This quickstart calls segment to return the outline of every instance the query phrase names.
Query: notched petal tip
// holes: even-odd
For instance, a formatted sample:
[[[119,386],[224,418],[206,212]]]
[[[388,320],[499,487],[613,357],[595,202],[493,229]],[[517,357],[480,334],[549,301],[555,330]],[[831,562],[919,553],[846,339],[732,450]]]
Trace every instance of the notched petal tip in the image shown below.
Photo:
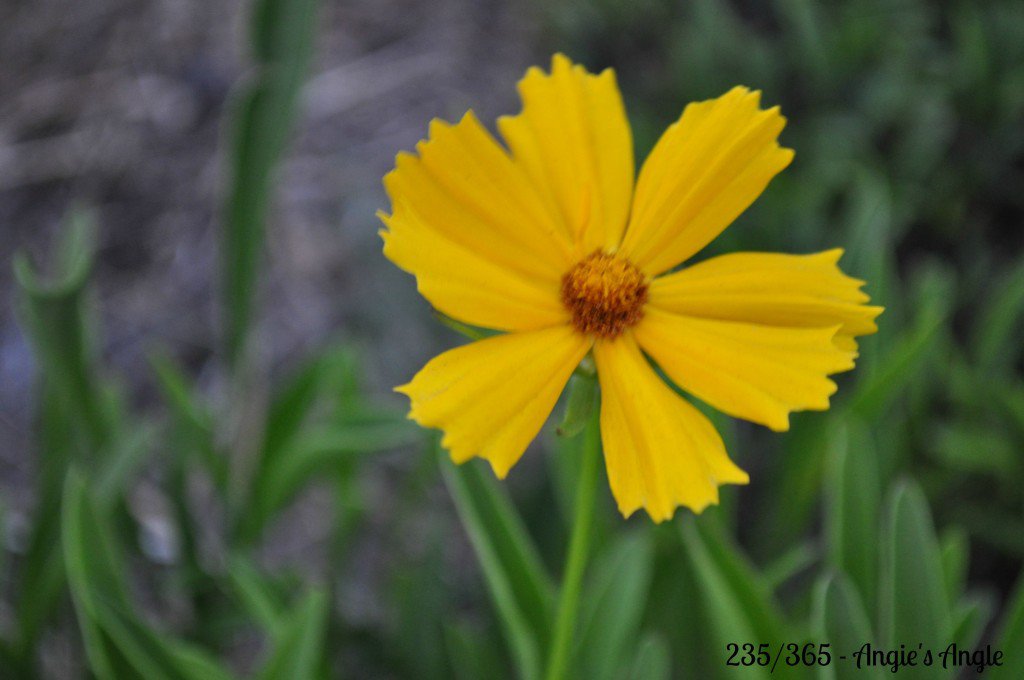
[[[551,71],[553,74],[557,70],[563,70],[577,65],[565,54],[561,52],[557,52],[553,54],[551,64]]]
[[[489,460],[490,467],[498,480],[505,480],[509,474],[513,466],[511,465],[501,464],[497,461],[493,460]]]
[[[431,141],[435,141],[437,137],[442,136],[452,128],[452,124],[440,118],[435,117],[428,123],[428,140],[421,140],[417,145],[417,150],[420,150],[422,146],[428,145]]]

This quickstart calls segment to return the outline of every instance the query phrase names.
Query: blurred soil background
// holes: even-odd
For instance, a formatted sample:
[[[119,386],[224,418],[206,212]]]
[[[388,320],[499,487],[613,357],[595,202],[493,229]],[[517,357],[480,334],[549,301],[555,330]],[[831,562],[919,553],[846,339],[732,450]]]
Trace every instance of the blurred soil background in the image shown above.
[[[23,504],[31,469],[30,424],[34,361],[11,304],[11,254],[24,249],[39,263],[55,245],[69,210],[79,205],[95,208],[100,228],[94,280],[102,316],[102,356],[115,372],[128,376],[134,402],[153,397],[146,352],[162,345],[194,374],[215,381],[208,369],[216,344],[217,230],[224,185],[222,119],[234,85],[245,76],[247,3],[176,0],[110,0],[25,2],[13,0],[0,6],[0,226],[0,287],[6,295],[0,315],[0,442],[0,486]],[[536,59],[536,18],[527,5],[467,0],[323,2],[314,64],[304,91],[296,132],[279,176],[261,293],[262,315],[256,332],[265,359],[275,368],[293,365],[329,339],[348,339],[374,351],[365,353],[365,371],[378,392],[406,380],[441,343],[432,341],[429,309],[419,300],[411,281],[382,258],[375,211],[388,207],[380,182],[400,149],[412,149],[433,117],[456,118],[471,106],[486,120],[518,108],[514,83]]]
[[[70,209],[92,207],[100,229],[92,284],[101,326],[97,331],[103,363],[124,382],[133,403],[156,409],[159,402],[146,354],[160,348],[179,360],[206,393],[220,390],[223,377],[216,369],[219,223],[224,186],[223,121],[235,85],[246,76],[248,3],[201,0],[5,0],[0,7],[0,292],[0,495],[5,499],[8,534],[16,544],[33,510],[35,365],[27,339],[16,320],[11,255],[22,250],[42,264],[61,238]],[[388,207],[380,181],[401,149],[412,149],[433,117],[456,118],[472,106],[486,121],[518,107],[514,83],[536,59],[536,12],[524,4],[469,0],[361,0],[322,3],[314,56],[292,142],[280,169],[258,302],[261,311],[253,333],[262,360],[274,375],[295,369],[316,348],[344,339],[362,350],[362,370],[370,390],[399,405],[389,388],[406,381],[429,357],[456,340],[434,322],[412,281],[383,259],[375,211]],[[276,524],[265,558],[326,576],[323,543],[332,514],[315,491]],[[373,591],[396,556],[382,553],[381,540],[394,532],[368,530],[360,534],[344,597],[354,620],[381,616]],[[155,486],[142,483],[135,493],[136,514],[151,521],[151,557],[173,552],[173,538],[161,521],[168,506]],[[366,480],[376,527],[388,527],[396,482],[388,481],[386,463]],[[415,463],[402,456],[399,481]]]

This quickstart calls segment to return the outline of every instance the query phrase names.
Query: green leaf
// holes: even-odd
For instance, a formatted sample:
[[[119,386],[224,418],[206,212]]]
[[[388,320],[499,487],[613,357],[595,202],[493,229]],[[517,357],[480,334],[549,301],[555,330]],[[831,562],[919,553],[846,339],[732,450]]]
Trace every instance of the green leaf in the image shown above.
[[[832,664],[819,668],[819,677],[840,680],[880,680],[886,676],[881,667],[863,666],[858,669],[849,657],[866,644],[871,644],[873,648],[878,648],[879,640],[873,632],[863,605],[863,597],[846,577],[839,573],[820,579],[814,591],[814,610],[818,634],[831,645]],[[847,656],[846,661],[840,660],[839,656]]]
[[[45,282],[31,266],[26,256],[20,253],[14,257],[14,275],[21,289],[19,299],[19,316],[29,336],[44,379],[51,385],[84,440],[84,454],[95,454],[110,437],[111,424],[104,408],[106,401],[95,370],[93,351],[85,309],[84,291],[91,268],[95,227],[91,214],[79,211],[72,214],[61,242],[61,250],[55,276]]]
[[[1004,367],[1009,367],[1021,353],[1020,334],[1021,323],[1024,319],[1024,261],[1020,261],[997,285],[989,287],[987,295],[982,299],[982,309],[974,326],[975,332],[971,345],[979,368],[983,371],[990,373]]]
[[[65,588],[65,574],[61,546],[61,507],[65,479],[74,451],[75,431],[62,401],[55,396],[53,386],[44,386],[40,395],[38,420],[39,436],[39,470],[36,489],[37,504],[34,513],[26,553],[20,565],[16,609],[18,617],[18,638],[15,650],[28,663],[43,627],[55,608]]]
[[[716,650],[724,654],[728,643],[742,641],[766,643],[774,648],[791,639],[765,584],[745,558],[712,525],[706,512],[699,518],[685,517],[681,524],[684,551],[692,564],[701,595],[703,608],[707,615],[707,625],[711,628]],[[748,677],[768,677],[768,670],[756,666],[749,669]],[[776,669],[776,674],[785,677],[785,669]]]
[[[957,606],[952,613],[953,634],[951,639],[955,642],[960,649],[973,649],[977,646],[982,634],[992,615],[993,605],[991,598],[979,595],[965,597]]]
[[[312,53],[318,5],[318,0],[259,0],[254,9],[251,40],[258,67],[253,80],[244,87],[234,106],[230,142],[230,174],[222,249],[224,307],[227,357],[233,366],[243,353],[253,305],[259,262],[263,248],[267,208],[272,191],[273,172],[285,148],[295,113],[298,93]]]
[[[912,482],[904,482],[895,488],[888,504],[888,522],[884,545],[885,553],[881,594],[880,628],[884,641],[891,646],[924,644],[925,648],[937,649],[947,644],[954,631],[941,552],[926,499],[918,486]],[[933,669],[929,675],[922,675],[923,669],[907,669],[900,671],[915,677],[935,677]]]
[[[228,574],[233,592],[238,599],[246,613],[262,628],[270,633],[272,637],[278,637],[284,626],[285,603],[274,588],[249,560],[241,557],[234,557],[228,566]]]
[[[917,377],[923,369],[946,325],[946,308],[936,301],[935,306],[926,308],[920,313],[914,326],[902,332],[896,339],[895,344],[883,358],[874,374],[858,383],[856,391],[847,406],[853,412],[866,422],[874,422],[889,406]]]
[[[212,476],[218,488],[223,492],[227,486],[228,471],[225,457],[219,455],[214,445],[213,416],[208,407],[203,403],[180,367],[165,354],[157,352],[149,356],[149,362],[157,377],[157,385],[162,397],[173,415],[177,432],[181,436],[178,444],[196,452]]]
[[[357,456],[370,454],[414,443],[421,439],[421,433],[406,419],[393,413],[390,422],[354,423],[323,426],[300,434],[277,455],[266,461],[266,465],[255,479],[243,526],[243,535],[253,538],[272,516],[296,495],[311,480],[353,460]]]
[[[989,669],[990,677],[999,680],[1017,680],[1024,676],[1024,654],[1019,652],[1024,649],[1024,572],[1018,579],[1015,590],[1005,608],[1003,616],[998,626],[998,634],[993,649],[1002,650],[1004,654],[1002,667],[996,667]]]
[[[158,430],[152,423],[142,422],[113,442],[108,455],[94,474],[95,496],[110,506],[119,499],[131,477],[151,452]]]
[[[774,592],[818,561],[820,557],[820,552],[816,544],[809,541],[805,541],[794,546],[764,567],[762,571],[762,577],[769,591]]]
[[[460,622],[453,624],[449,623],[444,626],[445,642],[448,658],[454,670],[454,679],[459,680],[478,680],[482,678],[496,679],[507,677],[507,663],[496,651],[500,646],[500,641],[491,641],[478,625]]]
[[[427,679],[447,680],[450,674],[444,640],[446,624],[453,611],[450,606],[452,592],[444,578],[446,568],[444,550],[445,543],[443,530],[437,525],[429,527],[426,538],[427,552],[420,559],[396,571],[394,579],[395,602],[398,624],[394,639],[392,656],[401,660],[405,676]]]
[[[481,566],[491,596],[512,651],[520,677],[527,679],[540,677],[541,643],[550,640],[554,589],[549,576],[544,569],[536,549],[512,504],[477,460],[456,467],[449,459],[447,453],[438,447],[442,473]]]
[[[865,607],[872,608],[877,601],[878,529],[881,500],[880,479],[876,450],[867,427],[851,416],[844,427],[838,425],[832,430],[826,503],[826,530],[829,564],[835,569],[848,575],[860,596]]]
[[[581,676],[597,680],[619,678],[630,659],[626,652],[633,649],[646,604],[652,575],[653,545],[648,531],[626,533],[618,539],[591,565],[592,575],[584,592],[581,630],[577,649]]]
[[[937,459],[946,466],[956,471],[967,473],[983,473],[1002,478],[1012,476],[1018,463],[1018,451],[1006,432],[980,424],[958,423],[935,426],[933,450]]]
[[[274,642],[273,653],[259,676],[264,680],[307,680],[321,677],[319,670],[323,658],[327,617],[330,603],[325,593],[314,589],[305,596],[288,619],[282,626]]]
[[[331,356],[321,356],[311,361],[293,377],[279,395],[274,398],[268,410],[263,442],[263,459],[268,460],[276,456],[297,434],[318,396],[323,378],[328,369]]]
[[[656,633],[646,635],[638,647],[636,656],[632,666],[632,670],[629,676],[630,680],[671,680],[671,656],[669,647],[662,636]]]
[[[846,212],[842,219],[845,229],[845,241],[848,245],[843,261],[843,270],[868,282],[866,289],[875,304],[886,306],[886,311],[880,319],[878,334],[860,340],[863,356],[858,367],[859,380],[871,377],[877,370],[877,359],[881,358],[879,349],[890,348],[894,331],[901,327],[903,301],[898,293],[893,242],[897,219],[894,215],[893,188],[882,174],[869,170],[863,165],[854,165],[852,181]]]
[[[969,555],[969,545],[966,533],[959,528],[945,530],[941,538],[940,545],[947,595],[950,602],[956,602],[966,585]]]
[[[76,605],[85,618],[96,618],[99,602],[108,602],[123,609],[128,609],[129,601],[122,568],[123,560],[111,534],[106,519],[100,513],[87,488],[85,479],[75,468],[68,473],[65,484],[62,511],[62,542],[68,579]]]
[[[155,632],[132,616],[120,552],[110,533],[107,519],[93,500],[82,475],[73,469],[68,475],[63,498],[62,539],[65,567],[90,667],[97,677],[108,680],[136,677],[157,680],[217,680],[229,678],[229,674],[203,652],[162,633]]]
[[[117,671],[116,678],[135,677],[148,680],[229,680],[232,676],[218,663],[204,652],[193,646],[157,632],[102,600],[97,602],[97,621],[108,646],[115,648],[117,653],[116,658],[125,665]]]

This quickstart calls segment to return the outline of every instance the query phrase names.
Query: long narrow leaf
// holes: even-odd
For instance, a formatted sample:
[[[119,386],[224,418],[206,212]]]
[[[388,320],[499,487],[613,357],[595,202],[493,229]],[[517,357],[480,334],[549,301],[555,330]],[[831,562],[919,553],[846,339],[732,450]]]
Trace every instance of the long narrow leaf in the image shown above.
[[[903,644],[935,649],[944,648],[954,632],[941,552],[925,497],[916,484],[909,482],[900,485],[895,489],[889,502],[880,617],[880,631],[886,644],[897,646]],[[912,677],[938,677],[935,670],[909,669],[905,672]]]
[[[253,305],[259,260],[262,255],[267,208],[272,191],[273,171],[284,150],[295,112],[297,97],[312,51],[318,0],[259,0],[254,9],[251,38],[257,67],[253,80],[247,84],[237,99],[230,145],[231,161],[230,187],[227,200],[223,250],[224,306],[227,357],[233,364],[243,352]]]
[[[702,598],[703,609],[707,614],[716,648],[713,653],[720,655],[724,663],[728,643],[766,643],[774,649],[792,639],[764,584],[742,555],[721,537],[704,516],[698,519],[686,518],[681,527],[684,549],[693,566]],[[753,666],[745,670],[748,677],[768,678],[769,669]],[[773,675],[786,678],[789,671],[779,666]]]
[[[1018,579],[1015,591],[1006,607],[1003,617],[998,626],[998,636],[994,649],[1002,650],[1004,654],[1004,666],[990,669],[991,677],[1000,680],[1014,680],[1024,677],[1024,654],[1019,652],[1024,649],[1024,573]]]
[[[845,428],[836,427],[832,434],[826,522],[829,562],[833,568],[848,575],[864,607],[873,608],[877,601],[878,537],[879,509],[881,502],[880,481],[876,451],[867,429],[854,418],[849,418]]]
[[[646,532],[637,532],[620,537],[592,566],[593,575],[584,592],[582,626],[578,651],[579,665],[582,677],[597,680],[619,678],[630,659],[626,652],[635,646],[651,580],[653,549],[650,535]]]
[[[312,591],[305,596],[281,631],[275,642],[273,654],[260,675],[261,680],[311,680],[318,677],[324,649],[326,624],[329,602],[324,593],[319,591]]]
[[[540,676],[541,644],[550,639],[551,617],[554,589],[534,546],[519,517],[508,499],[476,461],[456,467],[448,458],[447,453],[439,449],[440,462],[445,481],[453,497],[460,517],[480,562],[491,596],[507,634],[521,677],[534,678]]]
[[[879,639],[873,632],[862,602],[862,597],[847,578],[840,573],[821,580],[815,589],[814,606],[818,632],[830,645],[832,663],[819,669],[819,677],[838,680],[881,680],[885,675],[884,669],[867,664],[859,668],[852,662],[853,654],[869,643],[874,649],[879,647]]]

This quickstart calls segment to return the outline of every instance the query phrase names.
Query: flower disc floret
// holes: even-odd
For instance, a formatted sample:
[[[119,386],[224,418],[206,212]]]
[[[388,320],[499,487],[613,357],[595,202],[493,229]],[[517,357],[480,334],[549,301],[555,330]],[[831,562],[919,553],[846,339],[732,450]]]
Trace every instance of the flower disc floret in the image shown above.
[[[598,250],[579,262],[562,277],[561,300],[572,315],[572,324],[580,333],[611,339],[619,336],[627,329],[637,324],[643,318],[643,309],[648,297],[648,284],[642,272],[625,258]]]

